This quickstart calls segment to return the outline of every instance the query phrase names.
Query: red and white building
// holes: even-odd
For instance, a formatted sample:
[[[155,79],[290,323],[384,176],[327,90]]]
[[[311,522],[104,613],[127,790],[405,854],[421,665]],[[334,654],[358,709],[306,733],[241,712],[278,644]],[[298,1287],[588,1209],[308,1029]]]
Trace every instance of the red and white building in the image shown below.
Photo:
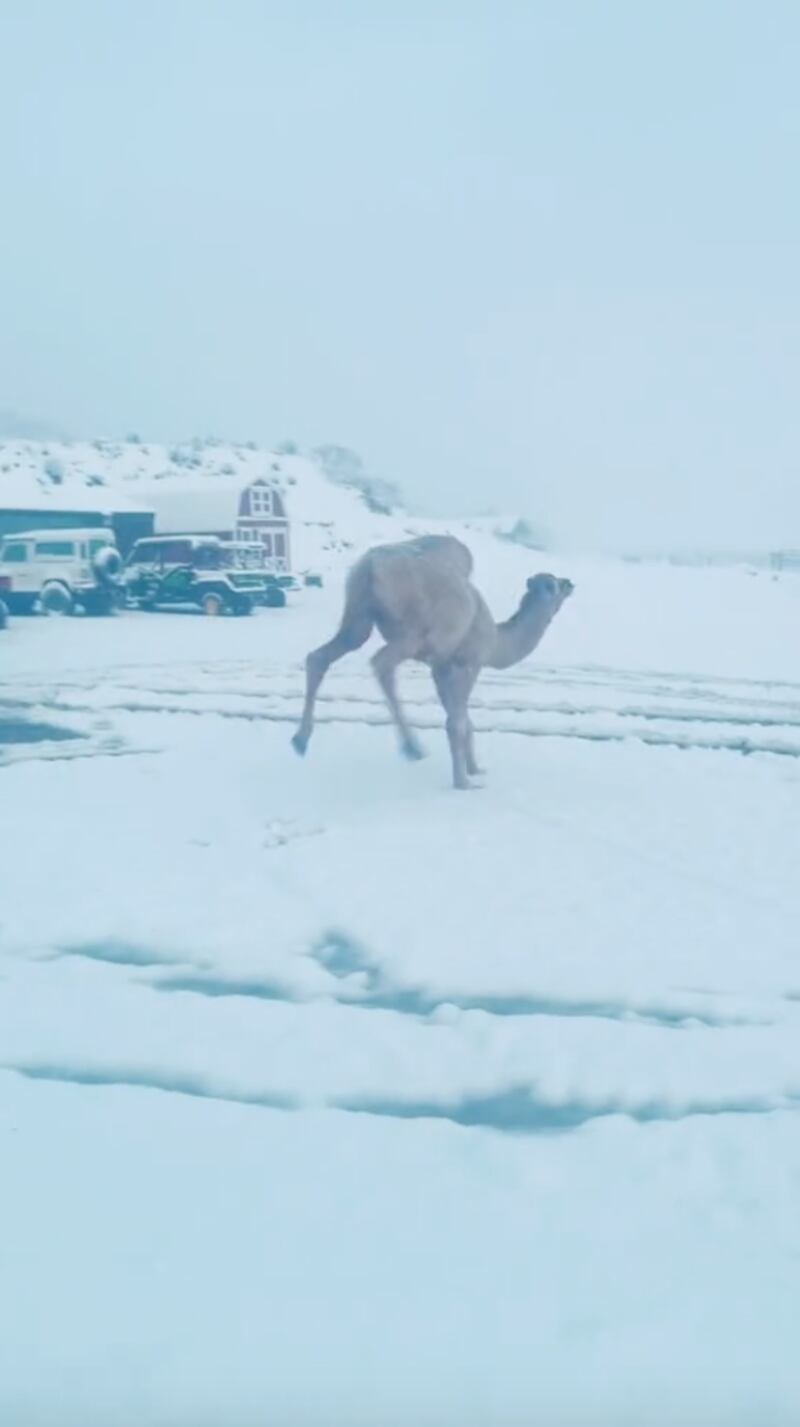
[[[160,535],[215,535],[226,541],[256,542],[263,546],[266,568],[274,573],[289,573],[291,569],[290,531],[283,492],[268,477],[261,477],[243,486],[231,478],[222,476],[196,477],[172,475],[137,485],[137,495],[155,515],[155,534]]]

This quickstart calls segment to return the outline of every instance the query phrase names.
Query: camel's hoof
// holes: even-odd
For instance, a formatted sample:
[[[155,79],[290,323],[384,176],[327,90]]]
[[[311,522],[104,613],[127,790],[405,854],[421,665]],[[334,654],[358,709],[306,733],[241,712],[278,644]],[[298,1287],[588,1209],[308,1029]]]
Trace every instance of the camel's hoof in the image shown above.
[[[308,738],[297,732],[293,737],[291,741],[292,746],[297,754],[301,756],[305,756],[308,745]]]
[[[426,756],[425,751],[416,741],[408,741],[401,744],[401,752],[403,756],[410,761],[417,761],[422,760]]]

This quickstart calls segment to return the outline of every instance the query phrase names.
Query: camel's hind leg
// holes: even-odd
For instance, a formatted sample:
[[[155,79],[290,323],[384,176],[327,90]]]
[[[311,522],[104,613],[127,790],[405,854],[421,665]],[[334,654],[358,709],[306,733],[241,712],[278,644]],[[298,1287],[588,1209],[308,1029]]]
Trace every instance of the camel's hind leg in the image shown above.
[[[330,666],[345,655],[358,649],[367,641],[372,631],[372,620],[366,616],[342,626],[331,641],[308,654],[306,662],[306,696],[300,724],[291,744],[299,755],[305,755],[313,729],[315,700],[321,683]]]
[[[405,757],[415,760],[424,757],[424,752],[415,734],[409,725],[399,700],[396,689],[396,671],[399,665],[411,656],[411,652],[407,646],[402,643],[388,643],[376,653],[372,660],[373,669],[382,689],[391,713],[399,738],[401,751]]]

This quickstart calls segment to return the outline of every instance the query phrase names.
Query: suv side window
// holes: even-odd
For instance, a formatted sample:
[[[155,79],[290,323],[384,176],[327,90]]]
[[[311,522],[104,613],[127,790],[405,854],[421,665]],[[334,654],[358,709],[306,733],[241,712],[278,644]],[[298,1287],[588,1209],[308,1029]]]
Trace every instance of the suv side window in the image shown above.
[[[173,540],[162,543],[162,560],[164,564],[191,564],[193,553],[193,547],[191,541],[179,540]]]
[[[36,556],[52,558],[74,558],[75,547],[72,541],[55,541],[41,541],[36,543],[35,552]]]
[[[142,542],[137,542],[128,558],[128,564],[146,564],[153,563],[157,560],[158,546],[154,547],[151,542],[146,541]]]
[[[195,549],[193,561],[191,555],[187,556],[187,563],[192,562],[198,570],[214,570],[220,568],[221,562],[219,547],[201,544]]]
[[[24,542],[7,543],[2,549],[0,557],[5,562],[22,563],[27,562],[28,556],[27,548]]]

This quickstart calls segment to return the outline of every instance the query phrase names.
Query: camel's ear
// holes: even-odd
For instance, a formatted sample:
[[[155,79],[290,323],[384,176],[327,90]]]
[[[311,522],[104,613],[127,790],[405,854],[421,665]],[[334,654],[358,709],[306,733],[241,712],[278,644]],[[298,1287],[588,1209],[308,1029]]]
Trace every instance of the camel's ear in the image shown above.
[[[527,581],[527,590],[531,591],[536,588],[536,577],[529,577]]]

